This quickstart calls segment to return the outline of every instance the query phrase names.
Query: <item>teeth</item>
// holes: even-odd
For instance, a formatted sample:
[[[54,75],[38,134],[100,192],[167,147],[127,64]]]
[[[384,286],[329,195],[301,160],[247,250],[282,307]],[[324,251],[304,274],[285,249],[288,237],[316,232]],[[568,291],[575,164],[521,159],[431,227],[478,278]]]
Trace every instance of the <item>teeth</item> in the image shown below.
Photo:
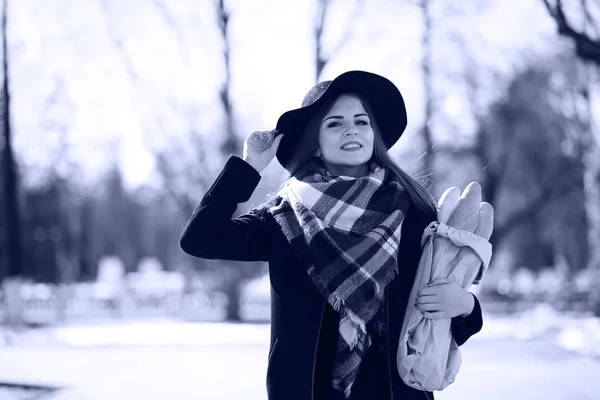
[[[349,145],[345,145],[341,148],[344,149],[349,149],[356,148],[360,148],[361,146],[357,144],[347,144]]]

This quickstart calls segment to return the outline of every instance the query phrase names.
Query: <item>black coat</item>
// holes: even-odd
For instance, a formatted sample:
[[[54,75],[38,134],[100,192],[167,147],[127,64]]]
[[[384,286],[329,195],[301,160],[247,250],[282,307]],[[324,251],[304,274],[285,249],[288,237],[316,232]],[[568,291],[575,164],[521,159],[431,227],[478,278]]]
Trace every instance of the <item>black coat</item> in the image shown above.
[[[267,375],[267,391],[269,400],[308,400],[329,397],[325,394],[327,383],[327,353],[323,347],[331,347],[334,339],[332,332],[339,317],[326,302],[309,277],[302,263],[296,256],[274,219],[266,212],[252,212],[232,219],[238,204],[247,201],[260,181],[260,174],[240,158],[232,156],[193,213],[180,238],[180,246],[187,254],[206,259],[222,259],[244,261],[268,261],[271,286],[271,331]],[[404,384],[397,371],[395,362],[401,326],[421,252],[420,240],[423,230],[430,222],[417,207],[410,207],[402,227],[399,254],[399,274],[386,289],[387,337],[387,359],[377,361],[376,351],[365,363],[381,369],[384,364],[389,376],[381,382],[387,382],[394,400],[433,399],[432,393],[415,390]],[[481,308],[475,297],[475,307],[470,316],[452,320],[452,333],[459,346],[482,328]],[[375,370],[361,365],[355,386],[373,381],[364,375]]]

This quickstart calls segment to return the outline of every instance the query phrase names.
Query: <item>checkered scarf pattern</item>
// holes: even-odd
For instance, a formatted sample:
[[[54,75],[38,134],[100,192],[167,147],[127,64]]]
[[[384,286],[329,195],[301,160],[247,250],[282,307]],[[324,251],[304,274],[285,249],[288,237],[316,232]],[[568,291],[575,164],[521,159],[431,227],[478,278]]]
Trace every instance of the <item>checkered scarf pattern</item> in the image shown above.
[[[391,179],[386,170],[372,163],[368,176],[357,178],[341,176],[332,178],[319,162],[315,161],[309,173],[297,178],[291,178],[274,197],[268,208],[299,257],[308,260],[307,272],[319,291],[340,315],[339,334],[333,371],[333,386],[348,397],[362,359],[372,342],[372,330],[381,330],[381,320],[376,328],[374,322],[384,300],[384,291],[388,283],[396,276],[398,269],[397,258],[402,223],[409,203],[407,192],[397,179]]]

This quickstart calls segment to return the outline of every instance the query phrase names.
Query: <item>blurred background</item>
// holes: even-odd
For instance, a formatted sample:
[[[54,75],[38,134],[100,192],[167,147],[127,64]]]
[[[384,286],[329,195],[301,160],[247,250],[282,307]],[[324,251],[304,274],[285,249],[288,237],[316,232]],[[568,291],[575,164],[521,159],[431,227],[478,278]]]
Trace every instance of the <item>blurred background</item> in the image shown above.
[[[5,399],[155,399],[264,399],[270,312],[268,265],[196,259],[182,252],[177,242],[184,225],[230,154],[241,155],[243,140],[252,130],[273,129],[280,113],[299,107],[304,94],[316,83],[352,69],[370,70],[388,77],[400,88],[407,103],[409,122],[405,135],[390,152],[404,170],[426,179],[437,199],[448,186],[463,188],[474,179],[482,183],[484,200],[495,206],[494,257],[481,285],[472,287],[484,309],[484,330],[463,347],[463,368],[455,383],[435,397],[440,399],[495,398],[600,399],[600,185],[600,0],[527,0],[446,2],[439,0],[127,0],[3,0],[1,12],[2,68],[0,158],[0,398]],[[261,203],[285,178],[284,169],[273,161],[250,201],[239,206],[240,214]]]

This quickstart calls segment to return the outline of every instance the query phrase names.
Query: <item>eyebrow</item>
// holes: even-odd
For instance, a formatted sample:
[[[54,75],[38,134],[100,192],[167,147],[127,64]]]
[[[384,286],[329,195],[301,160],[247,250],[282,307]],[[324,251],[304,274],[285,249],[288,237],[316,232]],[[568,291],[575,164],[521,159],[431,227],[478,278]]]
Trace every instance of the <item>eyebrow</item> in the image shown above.
[[[343,119],[343,117],[342,116],[334,115],[335,116],[330,116],[324,119],[323,122],[324,122],[329,119]],[[354,117],[355,118],[362,116],[370,117],[365,113],[361,113],[359,114],[355,114]]]

